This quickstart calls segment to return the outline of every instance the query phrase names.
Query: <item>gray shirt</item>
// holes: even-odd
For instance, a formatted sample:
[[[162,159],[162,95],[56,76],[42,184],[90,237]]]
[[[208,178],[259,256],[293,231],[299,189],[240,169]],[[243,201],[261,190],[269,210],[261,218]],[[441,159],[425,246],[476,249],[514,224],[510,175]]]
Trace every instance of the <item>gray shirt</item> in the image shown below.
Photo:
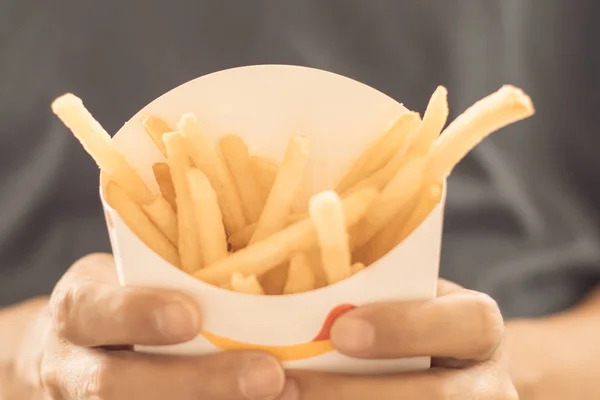
[[[593,39],[599,33],[594,18],[600,7],[594,0],[567,2],[560,0],[456,0],[439,2],[388,0],[221,1],[173,0],[168,2],[59,0],[55,1],[9,0],[0,4],[0,306],[48,292],[70,264],[85,253],[110,250],[97,193],[98,171],[86,153],[49,110],[51,100],[69,90],[80,95],[97,118],[112,132],[145,104],[176,85],[209,72],[247,64],[278,63],[305,65],[325,69],[355,78],[381,90],[414,109],[422,111],[437,84],[448,86],[452,117],[480,98],[508,82],[522,87],[533,97],[538,113],[534,118],[496,134],[473,152],[450,179],[441,273],[444,277],[495,296],[507,317],[542,315],[567,308],[600,281],[599,217],[600,179],[597,130],[600,57]]]

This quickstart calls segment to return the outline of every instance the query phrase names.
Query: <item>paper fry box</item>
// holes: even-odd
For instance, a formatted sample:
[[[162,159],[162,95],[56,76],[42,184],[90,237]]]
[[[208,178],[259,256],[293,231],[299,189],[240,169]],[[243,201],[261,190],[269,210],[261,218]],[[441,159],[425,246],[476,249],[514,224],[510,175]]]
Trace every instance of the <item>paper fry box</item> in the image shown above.
[[[345,373],[375,374],[428,368],[430,361],[427,357],[395,360],[362,360],[344,356],[334,350],[329,339],[329,331],[336,317],[350,308],[368,303],[395,300],[429,299],[435,296],[442,234],[443,202],[438,205],[418,229],[394,250],[362,272],[334,285],[302,294],[274,296],[259,296],[235,293],[206,284],[168,264],[138,239],[115,212],[102,200],[120,280],[123,285],[173,289],[189,294],[199,303],[204,313],[203,331],[194,340],[180,345],[160,347],[136,346],[137,351],[187,355],[201,355],[226,350],[252,349],[266,351],[278,357],[286,367]],[[231,69],[207,75],[177,87],[149,104],[122,127],[113,140],[152,190],[159,191],[152,172],[152,163],[165,160],[142,128],[141,117],[149,115],[160,117],[174,127],[182,114],[192,111],[217,146],[218,137],[231,133],[240,134],[252,153],[281,161],[290,135],[302,134],[311,141],[310,172],[297,204],[305,207],[310,195],[319,191],[333,188],[352,163],[367,147],[385,132],[404,110],[403,106],[375,89],[345,77],[319,70],[292,66],[266,65]]]

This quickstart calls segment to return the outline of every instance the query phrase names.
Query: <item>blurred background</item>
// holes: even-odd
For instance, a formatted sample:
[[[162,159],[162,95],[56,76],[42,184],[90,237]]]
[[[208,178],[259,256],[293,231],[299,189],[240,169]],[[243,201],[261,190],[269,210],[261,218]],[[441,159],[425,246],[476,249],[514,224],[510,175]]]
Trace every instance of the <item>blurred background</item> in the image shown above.
[[[173,0],[168,2],[57,0],[3,0],[0,9],[0,306],[48,293],[71,263],[89,252],[110,251],[98,195],[98,170],[83,149],[50,112],[50,101],[67,91],[77,94],[109,132],[115,132],[135,112],[162,93],[186,81],[211,72],[242,65],[278,63],[316,67],[351,77],[378,89],[422,114],[432,92],[439,83],[448,87],[451,117],[506,83],[521,87],[532,97],[538,111],[535,117],[494,134],[472,153],[450,178],[441,275],[468,287],[491,294],[499,303],[507,319],[541,316],[565,310],[580,301],[600,280],[599,218],[600,172],[598,121],[600,55],[597,42],[600,4],[592,0],[454,0],[443,1],[365,0],[243,1]]]

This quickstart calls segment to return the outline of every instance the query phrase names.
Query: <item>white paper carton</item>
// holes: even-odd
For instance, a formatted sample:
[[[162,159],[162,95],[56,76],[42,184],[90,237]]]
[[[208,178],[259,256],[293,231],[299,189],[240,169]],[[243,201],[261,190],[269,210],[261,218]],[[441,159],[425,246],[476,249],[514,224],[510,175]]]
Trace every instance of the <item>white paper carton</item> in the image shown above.
[[[174,354],[199,355],[230,349],[261,349],[277,355],[287,367],[347,373],[385,373],[428,368],[430,360],[426,357],[396,360],[363,360],[346,357],[336,352],[328,339],[328,331],[337,312],[346,308],[379,301],[428,299],[435,296],[438,273],[443,217],[443,200],[414,233],[387,255],[362,272],[340,283],[307,293],[283,296],[258,296],[234,293],[205,284],[175,268],[159,257],[138,239],[115,212],[103,201],[110,237],[122,285],[164,288],[183,291],[197,300],[204,312],[203,332],[195,339],[182,345],[159,347],[135,347],[139,351]],[[115,136],[113,141],[152,189],[158,191],[151,169],[152,163],[164,160],[140,124],[143,115],[159,116],[175,127],[182,113],[193,112],[214,141],[224,134],[233,133],[240,135],[248,145],[251,153],[280,160],[291,135],[302,134],[311,140],[311,173],[297,204],[305,204],[310,194],[333,186],[365,148],[385,132],[404,110],[403,106],[375,89],[350,79],[324,71],[296,66],[267,65],[230,69],[199,78],[176,88],[157,99],[136,114]]]

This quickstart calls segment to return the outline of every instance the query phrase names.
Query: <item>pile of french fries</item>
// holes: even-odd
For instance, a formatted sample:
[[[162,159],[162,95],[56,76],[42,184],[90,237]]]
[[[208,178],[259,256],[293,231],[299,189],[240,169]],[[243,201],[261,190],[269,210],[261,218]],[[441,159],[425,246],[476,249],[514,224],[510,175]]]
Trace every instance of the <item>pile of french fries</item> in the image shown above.
[[[518,88],[507,86],[475,103],[446,127],[448,117],[447,90],[440,85],[432,95],[422,119],[418,113],[407,110],[354,163],[335,188],[313,195],[304,213],[294,212],[293,206],[309,164],[310,142],[303,136],[291,136],[280,165],[269,159],[251,154],[243,140],[237,135],[223,136],[215,147],[193,114],[184,114],[174,128],[155,115],[144,117],[140,121],[166,160],[151,166],[161,193],[153,193],[113,144],[109,135],[93,117],[76,96],[67,94],[55,100],[52,106],[54,112],[76,136],[101,169],[105,177],[104,198],[142,241],[172,265],[207,283],[240,293],[278,295],[306,292],[344,280],[372,264],[400,243],[418,227],[442,198],[444,182],[459,161],[482,140],[496,130],[532,115],[535,111],[530,98]]]

